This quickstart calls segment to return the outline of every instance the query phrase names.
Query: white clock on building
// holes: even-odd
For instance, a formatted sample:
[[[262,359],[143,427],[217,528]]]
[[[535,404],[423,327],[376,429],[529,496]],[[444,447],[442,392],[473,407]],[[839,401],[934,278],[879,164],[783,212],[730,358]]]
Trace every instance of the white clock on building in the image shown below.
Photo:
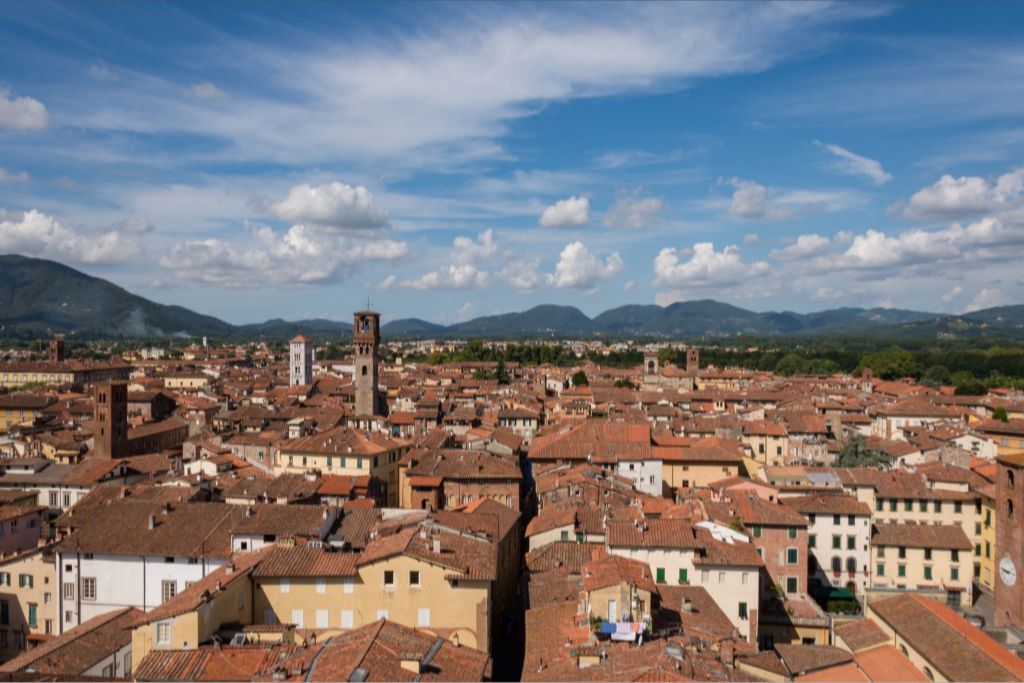
[[[1009,555],[1004,555],[999,564],[999,573],[1001,578],[1005,585],[1010,586],[1014,585],[1017,577],[1015,565]]]

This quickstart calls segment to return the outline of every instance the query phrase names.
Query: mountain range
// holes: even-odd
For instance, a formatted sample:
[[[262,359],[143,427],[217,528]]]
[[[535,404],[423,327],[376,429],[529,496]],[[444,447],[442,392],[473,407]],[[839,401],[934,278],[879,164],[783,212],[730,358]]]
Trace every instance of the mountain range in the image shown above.
[[[1024,305],[1004,306],[958,315],[883,308],[839,308],[804,314],[792,312],[754,312],[711,299],[675,303],[665,307],[654,305],[628,305],[611,309],[591,318],[573,306],[540,305],[522,312],[481,317],[447,326],[413,318],[393,320],[381,326],[384,338],[553,338],[582,337],[621,338],[643,336],[674,338],[716,337],[742,335],[862,335],[916,338],[971,337],[985,336],[1024,339]],[[274,319],[261,323],[236,325],[178,306],[155,303],[100,278],[93,277],[57,262],[14,255],[0,255],[0,338],[38,338],[57,332],[82,338],[197,337],[238,340],[260,339],[285,340],[301,332],[318,340],[343,340],[353,329],[350,323],[321,319],[294,321]]]

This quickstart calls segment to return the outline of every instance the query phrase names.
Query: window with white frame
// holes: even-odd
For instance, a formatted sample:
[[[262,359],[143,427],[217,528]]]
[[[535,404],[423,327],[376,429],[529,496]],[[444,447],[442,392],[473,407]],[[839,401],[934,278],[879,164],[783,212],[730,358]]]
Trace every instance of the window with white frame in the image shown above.
[[[171,621],[164,621],[156,623],[156,641],[158,645],[171,645]]]
[[[279,587],[280,593],[290,593],[290,578],[280,577]]]
[[[320,577],[316,579],[316,591],[318,594],[322,594],[326,593],[326,578]]]
[[[177,580],[163,580],[161,583],[161,588],[162,602],[166,602],[175,596],[177,592]]]
[[[82,600],[91,601],[96,601],[96,579],[93,577],[83,577],[81,580],[81,590]]]
[[[341,628],[345,629],[349,629],[353,628],[354,621],[353,616],[353,610],[341,610]]]
[[[328,628],[328,609],[317,609],[315,614],[316,622],[316,628],[320,629],[324,629]]]

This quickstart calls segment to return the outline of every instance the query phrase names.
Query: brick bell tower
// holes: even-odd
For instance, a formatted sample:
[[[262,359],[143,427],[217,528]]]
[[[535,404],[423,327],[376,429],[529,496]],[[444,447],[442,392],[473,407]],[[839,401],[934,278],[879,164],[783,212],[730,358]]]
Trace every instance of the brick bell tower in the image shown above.
[[[93,452],[96,457],[107,459],[126,455],[128,435],[127,383],[106,383],[96,385],[94,389]]]
[[[1024,513],[1024,453],[1000,454],[997,459],[996,501],[997,506],[995,555],[996,571],[994,597],[994,621],[996,627],[1024,631],[1024,524],[1021,517]]]
[[[355,414],[360,417],[377,415],[381,414],[378,403],[378,391],[379,385],[378,372],[380,333],[380,314],[370,310],[362,310],[354,314],[353,341],[355,349],[355,376],[354,381],[356,389]]]

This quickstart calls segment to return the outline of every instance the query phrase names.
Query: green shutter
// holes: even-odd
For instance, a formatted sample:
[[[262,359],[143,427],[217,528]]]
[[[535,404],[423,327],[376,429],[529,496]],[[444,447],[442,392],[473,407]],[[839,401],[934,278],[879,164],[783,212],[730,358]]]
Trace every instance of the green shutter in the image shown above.
[[[679,569],[679,576],[678,578],[679,584],[688,584],[688,570],[684,568],[681,569]]]
[[[656,578],[658,583],[665,583],[665,568],[657,568],[656,573]]]

